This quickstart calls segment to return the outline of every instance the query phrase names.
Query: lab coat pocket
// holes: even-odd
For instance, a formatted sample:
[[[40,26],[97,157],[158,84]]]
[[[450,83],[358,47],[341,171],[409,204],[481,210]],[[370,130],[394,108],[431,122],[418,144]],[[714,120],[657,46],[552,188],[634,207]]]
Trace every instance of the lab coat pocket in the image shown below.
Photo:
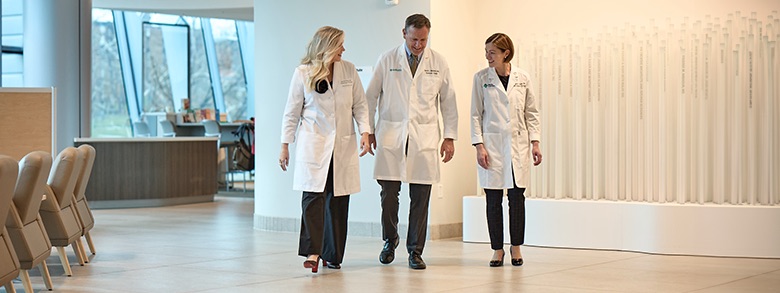
[[[403,154],[403,146],[406,139],[403,132],[404,124],[401,122],[397,122],[382,120],[381,119],[376,129],[376,134],[378,146],[377,147],[383,151],[386,151],[394,153]]]
[[[427,96],[432,95],[436,95],[439,91],[442,81],[439,75],[429,74],[425,74],[422,78],[422,93]]]
[[[439,140],[439,128],[438,123],[432,123],[428,124],[419,124],[418,127],[417,140],[418,148],[421,152],[428,151],[436,151],[438,146]]]
[[[503,179],[503,168],[504,170],[503,158],[504,154],[500,153],[503,147],[503,138],[501,134],[497,133],[483,133],[484,148],[485,147],[489,157],[489,165],[488,169],[484,169],[478,166],[478,173],[480,185],[484,188],[497,189],[504,188]]]
[[[358,192],[360,187],[359,160],[359,153],[357,137],[355,133],[351,134],[342,136],[339,143],[340,152],[334,159],[334,164],[336,164],[340,170],[334,168],[334,175],[338,175],[338,181],[334,176],[334,184],[342,188],[338,189],[348,193]]]
[[[335,159],[345,160],[351,164],[357,164],[358,150],[358,143],[356,133],[351,134],[342,136],[339,143],[340,143],[338,147],[340,150]],[[355,160],[351,160],[354,156]]]
[[[301,131],[298,135],[296,150],[297,162],[308,163],[316,166],[320,166],[322,162],[323,150],[326,146],[325,137],[317,133]]]
[[[489,160],[489,169],[494,170],[501,170],[503,167],[503,162],[502,158],[508,154],[502,154],[503,146],[503,138],[501,134],[497,133],[483,133],[484,146],[488,152]]]

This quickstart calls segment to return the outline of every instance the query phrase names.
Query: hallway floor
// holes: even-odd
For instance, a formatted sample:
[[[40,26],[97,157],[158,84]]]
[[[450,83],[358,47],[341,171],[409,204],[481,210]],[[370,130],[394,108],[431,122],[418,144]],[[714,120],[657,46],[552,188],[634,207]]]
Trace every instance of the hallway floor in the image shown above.
[[[96,226],[91,233],[98,252],[86,266],[79,266],[71,249],[67,249],[73,270],[73,277],[66,277],[55,252],[47,261],[56,292],[305,292],[598,292],[780,292],[780,259],[750,259],[652,255],[629,252],[522,247],[525,264],[521,267],[512,267],[506,258],[504,267],[495,268],[487,267],[491,252],[488,244],[463,243],[458,239],[429,241],[423,256],[428,265],[428,270],[415,271],[408,268],[405,251],[399,250],[396,261],[389,265],[381,265],[377,260],[382,244],[380,239],[349,236],[345,261],[341,270],[322,268],[314,275],[302,267],[303,258],[297,256],[297,233],[253,231],[253,198],[218,196],[214,202],[158,208],[95,210]],[[35,292],[47,292],[38,269],[31,272]],[[17,292],[25,292],[17,279],[14,283]]]

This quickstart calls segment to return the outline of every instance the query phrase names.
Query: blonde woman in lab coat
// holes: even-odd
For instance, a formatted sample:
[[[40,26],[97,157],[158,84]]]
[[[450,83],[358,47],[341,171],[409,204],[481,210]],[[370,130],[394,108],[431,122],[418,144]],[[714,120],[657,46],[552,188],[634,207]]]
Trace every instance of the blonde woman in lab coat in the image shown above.
[[[302,191],[302,217],[299,244],[299,255],[306,257],[303,265],[314,273],[318,272],[319,260],[323,259],[323,265],[338,270],[342,262],[346,242],[349,195],[360,191],[358,157],[373,152],[369,146],[368,137],[370,129],[368,121],[368,111],[363,88],[355,67],[352,63],[342,60],[344,32],[334,27],[325,26],[318,30],[308,45],[306,54],[293,74],[282,124],[281,150],[279,158],[280,167],[285,171],[289,165],[289,143],[296,143],[293,188]],[[360,133],[360,154],[358,150],[358,137],[355,132],[355,121]]]
[[[525,216],[524,192],[529,182],[529,170],[532,164],[539,165],[543,159],[539,148],[540,138],[540,125],[539,104],[532,87],[528,72],[512,67],[510,62],[514,54],[514,46],[510,38],[501,32],[490,36],[485,43],[485,56],[490,66],[474,74],[472,91],[471,122],[472,145],[476,146],[479,182],[486,192],[486,210],[489,234],[494,255],[488,264],[492,267],[502,266],[505,253],[503,249],[503,213],[502,202],[504,188],[508,191],[511,264],[520,267],[523,263],[520,247],[524,242]]]

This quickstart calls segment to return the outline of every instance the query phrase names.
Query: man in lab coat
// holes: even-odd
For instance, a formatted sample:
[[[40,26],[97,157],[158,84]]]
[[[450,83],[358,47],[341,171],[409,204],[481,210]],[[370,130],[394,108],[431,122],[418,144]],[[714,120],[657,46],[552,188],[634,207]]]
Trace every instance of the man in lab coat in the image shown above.
[[[413,269],[426,269],[426,264],[421,257],[426,239],[431,186],[440,180],[438,160],[440,156],[445,163],[451,160],[454,154],[454,141],[457,137],[457,109],[455,95],[447,63],[440,54],[426,47],[431,24],[428,18],[420,13],[407,17],[403,31],[405,43],[381,55],[375,67],[372,79],[366,93],[369,108],[371,133],[368,140],[377,151],[374,175],[382,189],[381,194],[383,238],[385,243],[379,257],[380,263],[389,264],[395,259],[395,248],[399,245],[398,222],[399,194],[402,182],[409,182],[409,195],[411,199],[406,247],[409,254],[409,266]],[[440,127],[443,129],[444,139],[439,148],[441,136]],[[443,127],[439,125],[439,111],[442,116]]]

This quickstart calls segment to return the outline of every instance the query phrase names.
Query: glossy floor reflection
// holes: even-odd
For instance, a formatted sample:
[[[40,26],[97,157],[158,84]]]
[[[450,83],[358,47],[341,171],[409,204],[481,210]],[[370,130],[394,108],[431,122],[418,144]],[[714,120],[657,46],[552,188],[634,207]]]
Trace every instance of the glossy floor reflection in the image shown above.
[[[79,266],[69,249],[73,278],[65,276],[55,252],[48,260],[55,292],[359,292],[718,292],[780,292],[780,260],[647,255],[642,253],[523,247],[525,266],[487,267],[491,252],[488,244],[463,243],[458,239],[429,241],[424,254],[428,270],[414,271],[407,267],[406,255],[400,250],[395,262],[390,265],[380,265],[377,258],[382,245],[381,239],[349,236],[345,261],[341,270],[320,269],[320,274],[312,274],[302,267],[303,258],[297,256],[297,234],[253,230],[253,198],[218,196],[214,202],[170,207],[94,211],[96,225],[92,233],[98,252],[86,266]],[[39,272],[35,269],[31,273],[35,292],[46,292]],[[18,292],[25,292],[17,279],[15,286]]]

